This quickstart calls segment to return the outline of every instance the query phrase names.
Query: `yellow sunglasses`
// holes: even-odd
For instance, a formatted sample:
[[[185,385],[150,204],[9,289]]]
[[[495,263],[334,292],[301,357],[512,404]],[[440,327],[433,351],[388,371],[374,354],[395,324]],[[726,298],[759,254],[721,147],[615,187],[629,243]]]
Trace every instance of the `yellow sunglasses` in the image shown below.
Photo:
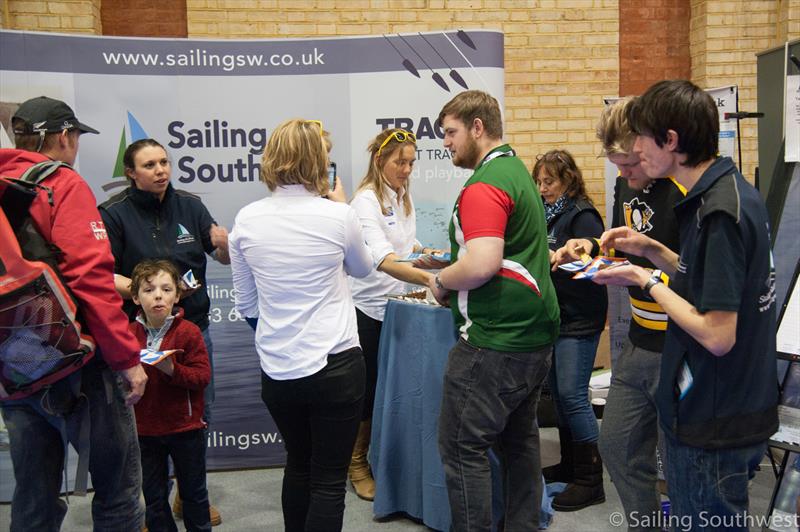
[[[394,132],[385,139],[377,151],[377,155],[380,156],[383,148],[387,145],[392,138],[393,138],[399,142],[402,143],[410,140],[411,142],[416,143],[416,136],[412,133],[408,131],[403,130],[399,130]]]
[[[322,136],[324,131],[322,123],[320,120],[304,120],[305,123],[311,123],[319,125],[320,133]]]

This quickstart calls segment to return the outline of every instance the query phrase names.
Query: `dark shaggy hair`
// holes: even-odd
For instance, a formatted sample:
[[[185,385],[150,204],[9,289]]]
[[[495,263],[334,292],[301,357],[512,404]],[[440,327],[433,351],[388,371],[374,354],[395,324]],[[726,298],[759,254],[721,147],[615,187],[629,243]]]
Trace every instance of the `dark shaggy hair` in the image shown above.
[[[711,96],[701,88],[686,80],[671,80],[659,82],[650,87],[642,96],[632,101],[627,110],[627,116],[631,129],[638,135],[651,136],[659,147],[665,145],[668,130],[674,130],[678,136],[677,152],[687,155],[683,166],[694,167],[717,156],[719,139],[719,122],[717,106]]]

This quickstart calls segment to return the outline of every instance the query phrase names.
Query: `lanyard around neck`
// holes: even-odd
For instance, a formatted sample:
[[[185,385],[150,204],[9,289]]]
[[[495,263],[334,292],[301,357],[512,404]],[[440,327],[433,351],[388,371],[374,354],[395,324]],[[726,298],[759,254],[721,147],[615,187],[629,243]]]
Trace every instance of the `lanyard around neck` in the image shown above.
[[[499,157],[508,156],[515,156],[515,153],[513,149],[505,152],[501,151],[495,151],[488,154],[482,161],[479,167],[481,167],[489,162],[494,159]]]

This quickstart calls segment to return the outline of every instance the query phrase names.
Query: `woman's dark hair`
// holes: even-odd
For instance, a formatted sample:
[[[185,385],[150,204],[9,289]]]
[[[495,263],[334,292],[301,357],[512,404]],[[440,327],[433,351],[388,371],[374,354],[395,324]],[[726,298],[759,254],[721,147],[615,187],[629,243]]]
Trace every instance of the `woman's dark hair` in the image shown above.
[[[166,153],[166,149],[157,141],[151,138],[147,138],[138,140],[130,144],[126,149],[123,155],[123,163],[124,167],[131,170],[135,169],[135,163],[134,159],[137,152],[146,147],[161,147]]]
[[[559,179],[564,186],[564,194],[573,199],[589,199],[586,193],[584,179],[583,181],[582,173],[578,167],[572,155],[567,150],[551,150],[542,155],[538,156],[532,171],[532,177],[538,185],[538,177],[541,169],[544,168],[549,176],[555,178]]]
[[[634,100],[628,107],[627,116],[631,129],[638,135],[650,136],[660,148],[666,143],[668,130],[674,130],[678,136],[677,152],[687,155],[683,166],[694,167],[717,156],[718,152],[719,132],[718,110],[713,98],[705,91],[687,80],[669,80],[659,82],[650,87],[642,96]]]

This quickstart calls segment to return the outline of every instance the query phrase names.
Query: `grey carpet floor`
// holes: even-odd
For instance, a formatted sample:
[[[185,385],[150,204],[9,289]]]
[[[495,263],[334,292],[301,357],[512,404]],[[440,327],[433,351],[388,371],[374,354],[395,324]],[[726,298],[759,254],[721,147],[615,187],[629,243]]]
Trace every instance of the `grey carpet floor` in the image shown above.
[[[209,492],[212,503],[220,509],[223,521],[221,525],[214,528],[214,532],[255,531],[279,531],[283,529],[280,501],[282,469],[253,470],[209,473],[208,478]],[[614,512],[621,512],[621,505],[613,485],[606,474],[605,481],[606,502],[577,512],[557,513],[549,530],[553,532],[586,532],[619,531],[624,529],[612,523]],[[344,521],[344,530],[348,532],[392,532],[429,530],[425,526],[401,515],[378,521],[373,519],[371,503],[361,500],[348,488]],[[751,513],[755,516],[763,516],[769,504],[775,477],[766,457],[750,488]],[[90,497],[70,497],[70,507],[63,526],[65,532],[91,531]],[[556,429],[542,429],[542,463],[548,465],[558,461],[559,448]],[[0,504],[0,531],[8,530],[10,518],[10,504]],[[8,469],[4,469],[0,474],[9,474]]]

